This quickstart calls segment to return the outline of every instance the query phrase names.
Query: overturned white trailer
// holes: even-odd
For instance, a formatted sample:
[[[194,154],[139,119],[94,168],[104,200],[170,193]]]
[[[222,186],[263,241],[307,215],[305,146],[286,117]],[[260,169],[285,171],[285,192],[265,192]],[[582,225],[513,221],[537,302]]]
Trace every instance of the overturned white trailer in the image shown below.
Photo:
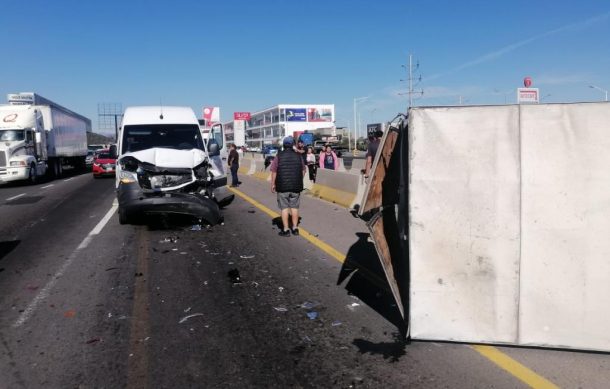
[[[409,327],[411,338],[569,348],[610,351],[610,316],[606,311],[610,305],[610,103],[605,103],[559,104],[412,108],[407,117],[398,117],[386,133],[374,164],[374,174],[359,212],[372,215],[369,225],[389,282]]]

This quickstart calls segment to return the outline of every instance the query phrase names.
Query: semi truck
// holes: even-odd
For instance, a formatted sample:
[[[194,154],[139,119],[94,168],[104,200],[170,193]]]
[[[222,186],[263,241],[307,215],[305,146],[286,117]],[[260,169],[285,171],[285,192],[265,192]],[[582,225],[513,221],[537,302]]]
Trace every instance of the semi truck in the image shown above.
[[[87,118],[76,113],[35,93],[27,92],[7,95],[8,104],[0,106],[0,182],[5,182],[27,180],[34,184],[41,176],[48,175],[59,178],[62,174],[64,165],[70,165],[78,169],[84,169],[87,152],[87,132],[91,132],[91,121]]]

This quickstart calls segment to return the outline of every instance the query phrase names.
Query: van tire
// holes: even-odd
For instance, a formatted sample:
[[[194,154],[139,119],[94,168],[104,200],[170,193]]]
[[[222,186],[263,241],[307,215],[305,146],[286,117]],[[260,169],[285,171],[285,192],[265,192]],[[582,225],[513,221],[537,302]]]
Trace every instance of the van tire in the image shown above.
[[[130,224],[129,221],[129,219],[126,212],[123,208],[119,207],[118,210],[119,218],[119,222],[121,225]]]

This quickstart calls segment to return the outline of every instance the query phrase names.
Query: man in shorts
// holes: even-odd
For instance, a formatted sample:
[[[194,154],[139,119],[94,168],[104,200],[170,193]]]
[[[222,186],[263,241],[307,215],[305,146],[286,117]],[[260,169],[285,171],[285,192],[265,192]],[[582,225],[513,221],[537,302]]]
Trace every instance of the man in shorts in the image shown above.
[[[277,194],[277,199],[278,205],[281,211],[282,229],[278,234],[281,236],[299,235],[298,225],[299,217],[298,211],[300,200],[300,194],[303,190],[303,178],[306,171],[306,167],[300,154],[293,150],[294,142],[293,137],[289,136],[283,139],[283,150],[277,153],[271,165],[271,191]],[[292,230],[289,223],[291,217]]]

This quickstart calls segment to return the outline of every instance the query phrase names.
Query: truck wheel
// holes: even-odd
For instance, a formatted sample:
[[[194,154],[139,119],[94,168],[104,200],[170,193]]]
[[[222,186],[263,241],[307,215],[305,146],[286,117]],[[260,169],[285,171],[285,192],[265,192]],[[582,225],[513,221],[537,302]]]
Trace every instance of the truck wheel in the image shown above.
[[[62,176],[63,170],[62,164],[60,159],[54,159],[53,169],[55,178],[59,178]]]
[[[118,209],[119,219],[119,223],[122,225],[129,224],[129,219],[126,212],[123,208],[119,207]]]
[[[33,162],[30,167],[29,172],[28,180],[31,185],[36,184],[37,180],[37,173],[36,166]]]

